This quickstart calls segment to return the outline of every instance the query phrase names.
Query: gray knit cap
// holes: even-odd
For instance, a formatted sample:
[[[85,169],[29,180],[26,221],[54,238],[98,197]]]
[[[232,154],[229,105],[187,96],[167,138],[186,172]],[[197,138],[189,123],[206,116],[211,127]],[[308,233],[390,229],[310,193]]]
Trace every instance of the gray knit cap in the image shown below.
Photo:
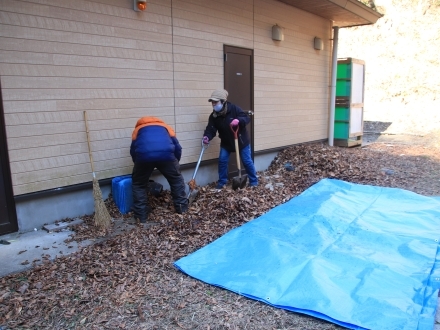
[[[210,99],[209,97],[209,102],[213,101],[226,100],[227,100],[228,93],[227,91],[223,89],[224,90],[216,90],[212,93]]]

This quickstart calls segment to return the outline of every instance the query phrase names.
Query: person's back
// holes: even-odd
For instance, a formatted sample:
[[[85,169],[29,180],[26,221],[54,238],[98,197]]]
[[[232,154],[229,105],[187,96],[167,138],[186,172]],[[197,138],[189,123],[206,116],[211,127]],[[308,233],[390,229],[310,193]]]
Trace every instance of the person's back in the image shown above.
[[[147,126],[140,129],[135,140],[132,142],[132,151],[135,157],[135,160],[140,162],[153,161],[172,161],[176,159],[175,153],[176,147],[166,128],[159,126]]]
[[[132,141],[130,151],[134,164],[132,175],[133,207],[134,217],[145,223],[148,216],[146,202],[147,204],[146,186],[153,171],[156,167],[162,175],[166,178],[170,186],[172,196],[175,210],[179,213],[186,212],[188,205],[188,201],[186,197],[184,180],[181,174],[179,161],[182,153],[182,149],[172,128],[160,119],[155,117],[143,117],[137,121],[132,137]]]

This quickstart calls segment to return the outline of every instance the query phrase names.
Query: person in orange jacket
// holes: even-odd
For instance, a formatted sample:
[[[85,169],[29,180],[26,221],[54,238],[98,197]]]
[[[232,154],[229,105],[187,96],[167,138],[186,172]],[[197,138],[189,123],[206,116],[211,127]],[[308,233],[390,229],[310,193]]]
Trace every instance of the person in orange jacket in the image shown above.
[[[170,186],[174,207],[177,213],[181,214],[187,211],[188,207],[188,201],[186,196],[184,179],[181,173],[179,163],[182,153],[182,148],[173,129],[159,118],[153,117],[142,117],[137,122],[134,130],[132,134],[132,141],[130,149],[130,154],[134,163],[132,174],[133,209],[134,217],[142,223],[146,223],[148,217],[147,198],[146,188],[153,170],[157,168],[162,175],[166,178]]]

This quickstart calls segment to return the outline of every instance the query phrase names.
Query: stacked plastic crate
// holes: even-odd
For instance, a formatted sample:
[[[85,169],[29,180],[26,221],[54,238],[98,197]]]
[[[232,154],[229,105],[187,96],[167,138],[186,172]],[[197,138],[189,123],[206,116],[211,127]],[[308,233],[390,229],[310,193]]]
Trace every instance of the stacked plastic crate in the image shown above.
[[[334,131],[334,145],[350,147],[357,146],[362,144],[363,126],[364,92],[365,62],[361,60],[349,58],[338,59],[337,70],[336,95]]]

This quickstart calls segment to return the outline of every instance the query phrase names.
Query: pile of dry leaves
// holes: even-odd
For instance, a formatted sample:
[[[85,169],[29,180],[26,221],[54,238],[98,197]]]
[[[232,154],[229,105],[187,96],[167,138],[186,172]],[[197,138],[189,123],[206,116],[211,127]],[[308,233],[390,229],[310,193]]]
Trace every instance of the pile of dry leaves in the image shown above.
[[[234,191],[229,187],[220,191],[213,189],[212,185],[200,188],[199,196],[185,215],[174,214],[170,193],[164,190],[158,197],[150,197],[151,214],[148,219],[158,222],[158,226],[145,228],[140,226],[86,248],[75,254],[44,263],[31,270],[0,279],[0,329],[35,328],[72,329],[341,329],[335,325],[318,319],[273,308],[267,305],[203,283],[186,276],[173,267],[173,262],[208,244],[228,231],[253,219],[296,196],[323,178],[334,178],[357,183],[402,188],[426,195],[440,195],[440,150],[413,146],[374,144],[364,148],[346,148],[330,147],[321,143],[291,147],[281,152],[266,171],[259,173],[260,183],[258,187]],[[75,227],[75,240],[98,237],[103,234],[94,230],[92,216],[87,216],[83,225]],[[110,197],[105,203],[114,219],[122,217]]]

